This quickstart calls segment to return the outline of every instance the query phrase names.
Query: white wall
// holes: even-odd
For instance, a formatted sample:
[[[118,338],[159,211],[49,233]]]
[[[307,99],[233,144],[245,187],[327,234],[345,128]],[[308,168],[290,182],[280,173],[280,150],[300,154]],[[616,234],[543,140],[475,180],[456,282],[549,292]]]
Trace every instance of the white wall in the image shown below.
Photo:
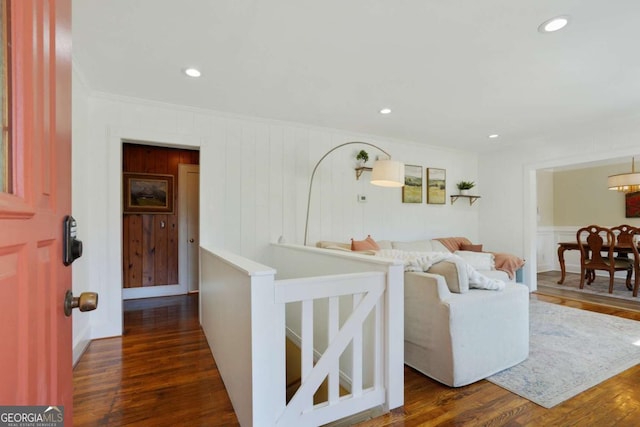
[[[78,237],[84,244],[82,257],[74,261],[72,265],[72,289],[75,296],[85,291],[91,291],[91,284],[89,267],[92,250],[88,239],[90,231],[89,199],[84,196],[90,192],[90,176],[87,159],[91,156],[87,149],[88,119],[88,90],[79,72],[74,65],[72,72],[72,177],[72,214],[78,223]],[[78,310],[74,310],[72,315],[73,335],[73,363],[75,364],[88,344],[91,337],[91,312],[82,313]]]
[[[234,116],[228,114],[142,100],[92,93],[85,102],[88,107],[88,124],[82,132],[87,141],[74,141],[74,155],[81,156],[76,167],[85,171],[86,181],[78,186],[73,199],[83,201],[87,215],[80,227],[91,227],[86,233],[89,269],[88,287],[100,293],[100,309],[92,316],[92,338],[121,334],[122,327],[121,282],[121,143],[123,139],[200,149],[201,187],[201,246],[211,248],[222,248],[267,264],[267,245],[282,235],[289,243],[302,243],[309,177],[313,166],[323,154],[340,143],[359,140],[375,144],[391,153],[394,158],[410,164],[447,169],[447,201],[446,205],[402,204],[400,189],[379,188],[368,184],[368,173],[357,182],[355,178],[355,153],[361,148],[366,148],[372,158],[379,154],[373,149],[353,145],[342,148],[328,156],[318,170],[314,186],[310,220],[309,243],[324,239],[347,241],[352,237],[359,239],[369,234],[378,239],[412,239],[462,235],[477,241],[478,232],[478,202],[471,206],[460,201],[451,206],[448,195],[455,193],[455,183],[461,179],[477,181],[477,155],[409,142],[290,123]],[[357,194],[366,194],[368,203],[357,203]],[[480,181],[478,192],[485,188]]]
[[[555,209],[554,202],[554,172],[550,171],[541,170],[537,172],[537,219],[536,219],[538,226],[554,226],[554,213]]]
[[[534,139],[516,144],[479,156],[479,180],[482,184],[482,203],[479,207],[480,241],[486,244],[500,244],[506,251],[521,255],[528,261],[525,267],[525,281],[535,290],[536,253],[536,170],[550,167],[582,163],[619,157],[637,155],[639,150],[640,132],[640,116],[617,117],[606,122],[600,121],[574,125],[574,132],[551,133],[544,137]]]
[[[635,226],[640,226],[640,218],[626,218],[625,193],[621,192],[608,190],[607,183],[608,176],[627,172],[631,172],[631,158],[622,164],[605,165],[601,166],[560,171],[554,172],[554,218],[553,225],[560,226],[583,226],[591,224],[612,225],[629,224]]]

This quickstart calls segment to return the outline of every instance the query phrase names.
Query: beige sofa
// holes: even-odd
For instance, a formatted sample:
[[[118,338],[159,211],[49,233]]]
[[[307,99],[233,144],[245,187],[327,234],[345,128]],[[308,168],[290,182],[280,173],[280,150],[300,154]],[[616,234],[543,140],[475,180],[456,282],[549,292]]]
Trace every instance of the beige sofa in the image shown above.
[[[527,287],[511,280],[507,272],[491,268],[477,271],[486,276],[504,281],[506,287],[500,291],[469,288],[464,261],[456,259],[441,262],[434,265],[426,272],[404,272],[405,296],[404,325],[405,363],[428,376],[448,386],[457,387],[466,385],[485,378],[521,362],[529,356],[529,291]],[[397,242],[383,241],[377,242],[381,249],[396,249],[404,251],[431,252],[449,252],[448,248],[438,239],[409,242]],[[317,246],[325,248],[350,251],[349,245],[332,242],[319,242]]]
[[[413,241],[395,241],[385,240],[377,241],[378,246],[383,250],[395,249],[403,251],[418,252],[438,252],[457,253],[467,260],[478,271],[488,277],[507,281],[516,278],[518,269],[524,264],[524,261],[512,255],[503,253],[489,252],[472,253],[469,251],[460,251],[464,244],[472,244],[468,239],[461,237],[451,237],[453,238],[429,239]],[[351,252],[351,243],[328,241],[318,241],[316,246],[321,248]],[[373,250],[357,251],[357,253],[374,254]]]
[[[507,281],[502,291],[471,289],[464,293],[451,292],[444,275],[430,273],[406,272],[405,277],[405,328],[405,363],[439,382],[454,387],[463,386],[485,378],[526,360],[529,350],[529,292],[527,286]],[[439,264],[452,264],[443,262]]]

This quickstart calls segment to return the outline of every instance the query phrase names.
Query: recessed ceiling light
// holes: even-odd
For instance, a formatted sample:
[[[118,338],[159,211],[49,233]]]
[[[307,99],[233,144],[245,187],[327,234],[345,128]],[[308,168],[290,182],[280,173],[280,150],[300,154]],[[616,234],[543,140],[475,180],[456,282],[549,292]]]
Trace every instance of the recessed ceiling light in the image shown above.
[[[494,139],[498,138],[499,136],[499,134],[492,134],[488,136],[489,138]]]
[[[184,72],[185,74],[190,77],[199,77],[201,76],[201,72],[198,70],[194,68],[188,68],[184,70]]]
[[[563,28],[568,24],[569,20],[569,16],[565,15],[561,15],[563,16],[558,16],[550,19],[544,22],[537,28],[540,33],[549,33],[557,31]]]
[[[379,111],[380,114],[390,114],[392,110],[389,108],[384,108]]]

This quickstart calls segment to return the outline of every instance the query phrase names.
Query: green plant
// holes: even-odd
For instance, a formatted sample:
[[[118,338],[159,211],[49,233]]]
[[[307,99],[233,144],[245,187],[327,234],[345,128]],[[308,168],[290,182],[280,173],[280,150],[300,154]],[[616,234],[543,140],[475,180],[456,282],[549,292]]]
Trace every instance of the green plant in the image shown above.
[[[365,163],[367,162],[369,158],[368,154],[364,149],[357,153],[356,160],[361,160]]]
[[[461,181],[456,184],[456,185],[459,190],[467,190],[472,189],[475,185],[476,184],[472,181]]]

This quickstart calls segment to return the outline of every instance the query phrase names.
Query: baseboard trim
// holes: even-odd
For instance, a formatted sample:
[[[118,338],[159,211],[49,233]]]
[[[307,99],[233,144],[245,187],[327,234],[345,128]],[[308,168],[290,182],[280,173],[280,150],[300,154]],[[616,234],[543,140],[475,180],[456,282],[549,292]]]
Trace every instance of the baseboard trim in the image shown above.
[[[168,296],[185,295],[187,292],[186,287],[178,284],[173,285],[165,285],[141,287],[129,288],[122,288],[122,300],[145,298]]]
[[[73,349],[73,360],[72,367],[75,368],[75,367],[81,358],[87,350],[92,340],[82,340],[82,341],[76,344]]]

